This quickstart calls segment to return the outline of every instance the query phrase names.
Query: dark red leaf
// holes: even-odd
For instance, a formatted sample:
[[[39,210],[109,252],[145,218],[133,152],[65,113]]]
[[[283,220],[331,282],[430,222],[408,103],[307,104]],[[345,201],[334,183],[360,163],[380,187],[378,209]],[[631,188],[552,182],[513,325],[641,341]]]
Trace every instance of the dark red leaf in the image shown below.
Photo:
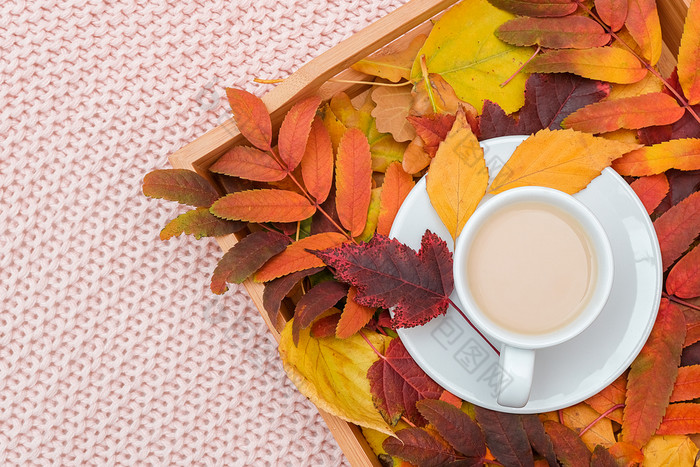
[[[317,267],[298,271],[282,277],[272,280],[266,283],[262,298],[264,308],[266,309],[271,320],[274,323],[282,301],[297,283],[306,277],[322,271],[325,267]]]
[[[335,330],[340,319],[341,313],[334,313],[324,317],[317,320],[312,324],[310,332],[312,337],[317,338],[321,338],[335,336]]]
[[[258,231],[247,235],[227,251],[216,266],[211,281],[211,290],[217,294],[223,294],[227,289],[227,283],[240,283],[257,270],[270,258],[285,250],[291,240],[286,236],[277,232],[265,231]]]
[[[654,225],[660,245],[663,263],[663,269],[665,270],[677,260],[689,247],[700,232],[700,192],[696,192],[691,195],[670,209],[654,221]]]
[[[477,423],[472,420],[469,416],[458,408],[446,402],[439,400],[420,400],[416,405],[419,411],[423,416],[454,449],[477,462],[482,462],[486,452],[485,438]]]
[[[312,236],[319,233],[336,232],[339,230],[334,226],[341,224],[337,213],[336,204],[335,188],[333,183],[327,198],[320,206],[316,213],[312,217],[311,232]],[[321,211],[321,210],[328,214],[336,225],[334,225]]]
[[[377,234],[369,242],[358,245],[346,244],[326,250],[312,252],[335,270],[336,277],[340,280],[354,285],[359,290],[355,300],[358,304],[371,307],[395,308],[392,324],[396,327],[410,327],[424,324],[433,318],[446,312],[449,302],[449,297],[454,287],[452,275],[452,256],[445,242],[432,232],[426,231],[422,239],[421,249],[418,253],[397,240]]]
[[[385,439],[382,446],[390,455],[395,456],[422,467],[437,467],[446,465],[459,459],[458,455],[449,445],[433,436],[423,429],[413,427],[400,430],[396,432],[397,438],[389,437]]]
[[[602,445],[597,445],[594,450],[591,458],[590,467],[618,467],[618,463],[611,453]]]
[[[240,191],[244,191],[249,190],[254,188],[254,184],[252,181],[244,179],[237,177],[233,177],[225,175],[219,174],[214,174],[214,176],[219,182],[222,187],[226,193],[232,193]]]
[[[591,453],[576,432],[566,426],[554,421],[549,420],[544,422],[544,427],[551,440],[558,459],[564,467],[585,467],[589,466],[591,458]]]
[[[404,413],[413,424],[422,426],[426,423],[416,407],[416,402],[423,399],[439,399],[443,389],[436,383],[416,364],[407,351],[399,338],[391,341],[384,356],[371,365],[367,373],[374,402],[382,415],[391,425],[395,425]]]
[[[475,406],[476,419],[485,434],[488,446],[493,454],[500,463],[510,466],[534,466],[534,461],[529,441],[521,419],[518,415],[499,412]]]
[[[344,284],[333,281],[327,281],[318,284],[313,287],[301,297],[295,308],[295,316],[292,327],[292,334],[295,345],[298,344],[300,330],[309,326],[318,317],[324,312],[334,306],[338,301],[346,296],[349,288]]]
[[[219,195],[212,185],[205,179],[194,171],[183,169],[164,169],[151,171],[144,178],[142,187],[144,195],[153,198],[161,198],[196,207],[208,207],[219,198]]]
[[[528,414],[520,416],[528,438],[531,445],[538,453],[546,459],[550,467],[558,467],[558,463],[556,459],[556,455],[551,440],[545,431],[542,422],[536,414]]]
[[[672,169],[665,172],[667,178],[669,183],[669,192],[654,212],[654,216],[659,216],[700,188],[700,170],[692,171],[683,171]]]

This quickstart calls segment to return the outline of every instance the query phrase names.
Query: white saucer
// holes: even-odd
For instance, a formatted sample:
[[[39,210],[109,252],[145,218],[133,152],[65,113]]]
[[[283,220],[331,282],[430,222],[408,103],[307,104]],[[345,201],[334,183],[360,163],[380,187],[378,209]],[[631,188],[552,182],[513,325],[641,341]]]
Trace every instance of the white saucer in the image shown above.
[[[613,251],[615,272],[612,290],[607,304],[595,322],[579,336],[563,344],[537,352],[533,386],[529,402],[522,408],[510,408],[497,405],[496,398],[500,371],[496,354],[454,309],[422,326],[398,331],[399,336],[418,365],[439,384],[461,398],[486,408],[513,413],[539,413],[571,406],[595,394],[610,384],[628,367],[640,351],[652,328],[661,298],[662,276],[661,256],[655,231],[644,207],[628,184],[612,169],[607,168],[584,190],[574,195],[596,215],[608,234]],[[430,203],[424,178],[419,181],[403,203],[396,217],[390,235],[417,250],[423,233],[428,229],[439,235],[453,250],[453,240]],[[525,136],[506,136],[481,142],[492,180]],[[453,292],[451,299],[460,306],[457,296]],[[492,341],[498,349],[501,342]]]

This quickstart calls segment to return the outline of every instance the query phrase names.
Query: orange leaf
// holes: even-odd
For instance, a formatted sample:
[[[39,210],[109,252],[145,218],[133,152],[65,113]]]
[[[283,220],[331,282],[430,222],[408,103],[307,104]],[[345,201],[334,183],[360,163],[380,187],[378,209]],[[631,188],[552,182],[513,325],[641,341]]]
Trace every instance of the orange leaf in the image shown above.
[[[662,422],[657,431],[658,435],[682,435],[700,433],[700,404],[692,403],[679,403],[669,405]]]
[[[254,276],[255,281],[260,282],[266,282],[279,277],[299,271],[312,268],[325,266],[322,260],[313,254],[305,250],[322,250],[336,246],[341,244],[348,240],[346,236],[340,233],[334,232],[330,232],[313,235],[297,241],[288,246],[285,251],[273,257],[264,264]]]
[[[523,69],[527,72],[556,73],[569,72],[587,78],[623,84],[632,83],[642,80],[647,75],[647,70],[637,58],[629,51],[614,47],[598,47],[598,48],[575,50],[552,50],[537,56]]]
[[[272,129],[271,122],[267,108],[261,99],[246,91],[233,88],[226,88],[227,97],[232,110],[237,127],[243,136],[252,144],[262,150],[267,151],[271,150]]]
[[[642,52],[643,57],[649,61],[651,65],[655,65],[658,61],[661,55],[663,42],[659,18],[655,0],[629,0],[627,18],[625,24],[631,36],[640,47]]]
[[[304,183],[309,194],[314,197],[318,205],[325,201],[329,194],[333,179],[333,151],[329,133],[321,118],[317,116],[312,124],[310,133],[308,138],[304,155],[301,161],[301,171]]]
[[[616,380],[597,394],[584,401],[599,413],[604,413],[615,405],[624,404],[626,395],[627,375],[625,372]],[[622,423],[623,413],[622,407],[613,411],[607,417],[619,423]]]
[[[444,402],[446,402],[456,407],[461,409],[462,403],[463,402],[461,399],[450,392],[444,389],[439,399],[440,400]]]
[[[500,26],[495,32],[496,36],[505,42],[518,46],[525,46],[538,45],[548,48],[572,48],[581,49],[604,46],[610,41],[610,37],[596,21],[584,16],[569,16],[561,18],[537,18],[521,17],[508,21]]]
[[[193,171],[185,169],[159,169],[148,173],[145,175],[142,188],[144,195],[153,198],[161,198],[197,207],[209,207],[212,203],[218,199],[219,195],[216,190],[207,180],[197,173]]]
[[[679,81],[684,93],[691,105],[700,103],[700,1],[694,0],[691,3],[686,15],[684,30],[680,43],[678,54],[678,64],[677,69]]]
[[[636,466],[643,461],[644,457],[640,449],[629,443],[622,442],[618,442],[609,449],[610,454],[611,453],[618,463],[618,465],[628,467]]]
[[[700,397],[700,365],[693,365],[680,367],[674,386],[673,391],[670,398],[670,402],[689,401]]]
[[[416,174],[428,166],[431,162],[431,158],[424,148],[424,143],[421,137],[417,136],[414,140],[410,142],[405,151],[402,162],[402,166],[405,172],[411,174]]]
[[[354,300],[358,290],[353,286],[348,291],[346,304],[341,315],[335,331],[337,337],[343,339],[347,338],[355,334],[367,324],[374,314],[376,309],[357,304]]]
[[[287,171],[280,167],[280,164],[269,155],[255,148],[244,146],[235,146],[218,159],[210,168],[212,172],[231,176],[244,178],[248,180],[267,182],[279,181],[286,177]]]
[[[423,35],[417,35],[405,49],[391,53],[384,53],[381,51],[355,63],[351,68],[360,72],[386,79],[393,82],[397,82],[403,79],[410,79],[410,73],[415,57],[425,41],[427,36]]]
[[[668,293],[683,298],[691,298],[700,296],[700,247],[694,247],[691,251],[681,258],[678,262],[672,269],[669,274],[666,281],[666,289]]]
[[[668,180],[665,174],[660,174],[642,177],[634,181],[630,185],[642,202],[648,214],[651,215],[665,197],[669,191],[670,187]]]
[[[544,129],[531,136],[520,144],[492,183],[489,192],[496,194],[511,188],[533,185],[549,187],[573,194],[585,188],[613,160],[623,154],[640,146],[610,140],[571,130],[552,130]]]
[[[212,236],[216,237],[225,235],[239,231],[245,227],[245,223],[237,221],[230,221],[219,218],[211,214],[210,210],[204,207],[200,207],[184,213],[172,220],[161,230],[160,235],[161,240],[166,240],[184,233],[188,235],[194,235],[197,239],[207,236]]]
[[[460,110],[453,126],[444,142],[439,147],[429,169],[426,186],[430,201],[454,240],[458,236],[467,221],[484,195],[488,184],[489,175],[485,163],[483,150],[472,132],[464,111]]]
[[[290,171],[295,169],[304,155],[312,122],[314,119],[317,109],[321,102],[320,98],[316,96],[312,96],[294,105],[286,115],[284,120],[281,125],[278,137],[278,147],[280,157]]]
[[[613,168],[623,175],[637,176],[657,174],[672,168],[683,170],[693,170],[700,169],[700,138],[685,138],[683,139],[675,139],[650,146],[646,146],[631,152],[613,163]]]
[[[606,24],[610,26],[611,30],[616,31],[620,30],[624,24],[627,16],[628,6],[628,0],[596,0],[594,1],[596,11],[600,17]]]
[[[671,208],[654,221],[654,225],[662,254],[663,268],[665,270],[678,258],[685,252],[700,232],[700,192],[695,192]]]
[[[562,415],[565,425],[577,432],[587,427],[597,419],[601,415],[585,403],[580,403],[562,410]],[[601,445],[607,448],[611,446],[616,442],[612,427],[612,423],[610,419],[604,418],[599,420],[588,429],[580,438],[591,450],[597,445]]]
[[[387,169],[381,193],[380,209],[377,227],[377,233],[388,236],[395,217],[402,203],[415,184],[412,177],[404,171],[399,163],[392,163]]]
[[[627,398],[623,416],[622,433],[622,440],[638,447],[643,446],[657,430],[666,411],[677,375],[685,332],[685,320],[682,312],[677,305],[665,299],[662,299],[656,322],[650,336],[640,353],[632,364],[628,377]]]
[[[565,118],[562,122],[562,127],[590,133],[601,133],[614,131],[620,129],[637,129],[657,125],[664,125],[674,123],[684,115],[685,110],[679,106],[675,99],[667,94],[659,92],[613,100],[608,100],[591,104],[576,111]]]
[[[370,148],[366,137],[358,128],[349,128],[340,140],[336,163],[336,206],[339,218],[343,226],[348,229],[353,237],[360,235],[364,229],[371,196],[372,182],[372,166]]]
[[[215,202],[211,207],[212,214],[228,220],[241,220],[249,222],[293,222],[303,220],[313,215],[316,210],[315,206],[311,205],[307,199],[301,195],[290,191],[273,189],[254,190],[242,191],[226,195]]]

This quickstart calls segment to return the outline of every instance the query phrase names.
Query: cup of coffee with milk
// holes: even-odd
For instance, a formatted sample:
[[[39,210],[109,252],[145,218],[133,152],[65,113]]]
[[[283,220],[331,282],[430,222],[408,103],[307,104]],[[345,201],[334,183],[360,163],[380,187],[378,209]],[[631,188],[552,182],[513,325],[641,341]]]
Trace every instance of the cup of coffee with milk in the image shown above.
[[[454,270],[455,289],[468,317],[484,333],[502,342],[500,365],[502,369],[501,384],[497,400],[500,405],[510,407],[524,407],[528,401],[532,384],[534,365],[538,349],[555,346],[575,337],[593,323],[607,301],[613,283],[613,259],[611,247],[605,231],[593,213],[571,195],[550,188],[530,186],[511,189],[483,202],[469,220],[455,243]]]

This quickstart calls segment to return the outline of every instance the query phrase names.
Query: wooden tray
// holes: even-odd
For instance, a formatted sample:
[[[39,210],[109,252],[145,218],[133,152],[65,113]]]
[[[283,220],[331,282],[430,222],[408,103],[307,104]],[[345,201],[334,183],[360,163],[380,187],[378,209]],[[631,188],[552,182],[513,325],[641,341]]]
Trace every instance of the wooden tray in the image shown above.
[[[275,135],[284,116],[294,103],[303,98],[315,94],[326,100],[342,90],[352,97],[366,90],[368,86],[327,81],[334,77],[347,80],[370,80],[374,78],[348,68],[355,62],[381,50],[382,53],[402,49],[416,35],[429,32],[432,27],[431,19],[458,1],[456,0],[412,0],[391,13],[312,60],[262,97],[271,115],[273,128]],[[230,148],[245,141],[238,131],[233,119],[229,119],[168,157],[172,167],[193,170],[215,183],[208,169],[220,156]],[[657,0],[664,40],[664,49],[658,65],[662,74],[667,77],[675,65],[686,13],[691,0]],[[358,427],[323,411],[319,411],[352,466],[380,466],[378,459],[369,447]],[[291,311],[283,307],[276,323],[272,321],[261,303],[264,285],[247,279],[244,285],[274,337],[279,341],[281,332]],[[216,238],[222,250],[226,251],[236,243],[242,234],[233,234]]]

